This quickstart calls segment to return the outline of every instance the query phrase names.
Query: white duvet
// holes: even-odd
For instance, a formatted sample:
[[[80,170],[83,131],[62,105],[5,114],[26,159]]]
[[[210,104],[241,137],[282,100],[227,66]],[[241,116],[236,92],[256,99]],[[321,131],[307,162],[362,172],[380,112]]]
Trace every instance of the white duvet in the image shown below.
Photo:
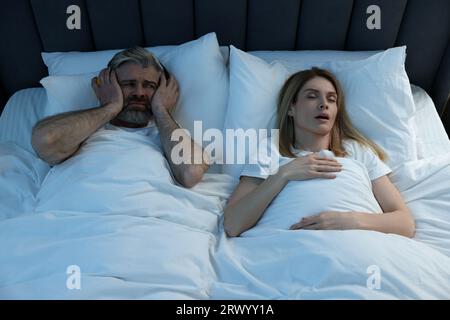
[[[288,230],[290,226],[300,221],[301,218],[318,214],[324,211],[335,211],[339,212],[352,211],[374,213],[381,213],[382,211],[372,192],[370,179],[368,175],[367,170],[362,162],[349,158],[345,158],[337,157],[337,161],[342,164],[342,171],[338,172],[335,179],[312,179],[299,182],[295,181],[288,182],[286,186],[281,191],[273,201],[255,227],[245,232],[245,236],[266,233],[272,229],[281,229]]]
[[[416,220],[417,233],[414,239],[372,231],[354,230],[339,231],[287,230],[302,217],[328,210],[345,211],[381,212],[380,208],[374,197],[366,190],[371,181],[360,172],[360,163],[351,159],[337,158],[343,165],[343,169],[333,181],[318,179],[300,182],[290,182],[268,208],[258,224],[237,238],[228,238],[221,233],[216,258],[218,281],[214,283],[211,294],[217,298],[226,299],[238,298],[267,299],[328,299],[332,298],[357,299],[450,299],[450,153],[431,159],[407,163],[400,167],[391,177],[403,195]]]
[[[359,298],[380,299],[450,298],[450,154],[404,164],[391,177],[404,196],[416,219],[417,233],[415,239],[369,231],[292,231],[274,228],[254,230],[239,238],[225,238],[221,223],[222,207],[238,181],[226,175],[208,174],[202,182],[192,189],[185,189],[175,184],[166,168],[168,164],[145,137],[123,131],[112,131],[95,135],[79,154],[47,173],[48,167],[31,154],[12,144],[0,144],[0,182],[2,219],[0,223],[0,298],[75,299],[83,298],[160,299],[306,299]],[[74,265],[80,268],[80,289],[69,289],[67,268]]]

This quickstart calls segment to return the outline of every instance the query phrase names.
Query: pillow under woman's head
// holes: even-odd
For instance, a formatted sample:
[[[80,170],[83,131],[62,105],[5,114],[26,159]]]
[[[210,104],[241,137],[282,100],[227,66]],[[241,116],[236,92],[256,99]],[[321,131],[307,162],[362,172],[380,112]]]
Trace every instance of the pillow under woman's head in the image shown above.
[[[339,81],[333,73],[325,69],[315,67],[300,71],[293,74],[287,79],[280,91],[277,103],[277,122],[276,127],[279,131],[279,151],[282,156],[295,157],[292,151],[294,149],[303,149],[302,139],[312,133],[318,136],[328,137],[329,141],[328,147],[336,156],[343,157],[347,156],[344,145],[344,139],[353,139],[373,149],[383,161],[386,157],[385,153],[375,144],[361,134],[353,125],[346,110],[344,92]]]
[[[348,115],[353,124],[360,132],[380,146],[387,154],[389,166],[394,168],[406,161],[418,159],[415,143],[415,135],[411,120],[415,112],[415,108],[408,78],[404,67],[406,47],[397,47],[375,54],[366,59],[353,61],[343,61],[327,62],[317,66],[331,71],[341,83],[345,97]],[[231,46],[230,57],[230,92],[227,113],[225,120],[224,129],[271,129],[276,127],[277,98],[281,89],[285,82],[292,73],[311,67],[299,60],[294,67],[294,61],[289,61],[289,66],[285,67],[282,60],[269,63]],[[238,177],[243,168],[243,164],[230,164],[223,166],[223,172]],[[246,148],[240,145],[235,148]]]

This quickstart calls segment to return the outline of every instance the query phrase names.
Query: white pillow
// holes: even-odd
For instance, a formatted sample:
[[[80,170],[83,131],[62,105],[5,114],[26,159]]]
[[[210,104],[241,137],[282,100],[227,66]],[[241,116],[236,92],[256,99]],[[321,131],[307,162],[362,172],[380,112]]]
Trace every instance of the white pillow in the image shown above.
[[[203,131],[211,128],[222,129],[227,105],[228,93],[228,76],[227,69],[222,56],[215,33],[210,33],[198,39],[176,47],[159,57],[162,62],[177,79],[180,87],[180,96],[177,108],[174,113],[175,120],[179,122],[182,127],[188,129],[195,140],[201,144],[202,136],[194,137],[194,121],[199,120],[203,121]],[[91,86],[91,79],[96,73],[90,73],[81,75],[49,76],[40,81],[45,88],[51,102],[46,112],[47,116],[63,112],[85,109],[98,106],[98,102]]]
[[[417,154],[412,119],[415,109],[408,78],[404,69],[405,47],[401,47],[386,50],[363,60],[351,61],[336,61],[316,65],[328,69],[335,73],[342,85],[346,98],[347,110],[354,125],[368,137],[376,142],[388,153],[389,159],[388,164],[394,169],[404,161],[417,159]],[[275,61],[271,64],[231,46],[230,57],[230,92],[227,113],[225,120],[224,129],[273,128],[276,120],[276,101],[280,90],[288,76],[294,72],[312,67],[308,61],[291,61],[288,67],[283,66],[283,61]],[[242,165],[223,165],[223,172],[237,177],[242,169]]]
[[[300,61],[307,68],[331,61],[348,60],[363,60],[382,51],[351,51],[329,50],[301,50],[299,51],[249,51],[249,53],[260,58],[269,63],[270,63],[276,60],[281,62],[288,70],[290,65],[295,68]]]
[[[421,159],[438,155],[444,153],[450,152],[450,141],[432,100],[426,92],[421,88],[412,84],[411,86],[413,97],[416,108],[416,115],[414,116],[418,158]],[[365,59],[382,51],[345,51],[323,50],[305,50],[303,51],[249,51],[249,53],[262,59],[269,63],[276,60],[282,63],[288,69],[294,69],[294,72],[298,67],[298,63],[301,62],[303,66],[309,68],[313,66],[322,65],[326,62],[330,61],[349,60],[360,60]]]
[[[224,124],[224,133],[228,129],[241,129],[245,130],[252,129],[270,129],[275,127],[276,123],[276,102],[278,94],[282,86],[289,75],[288,71],[278,62],[268,64],[264,61],[243,51],[231,46],[229,63],[230,75],[228,106]],[[228,164],[222,165],[222,172],[238,178],[245,164]],[[245,141],[236,139],[233,151],[235,156],[238,151],[245,150],[245,162],[249,162],[249,156],[254,151],[246,150]],[[232,143],[225,134],[225,144],[229,147]],[[225,150],[225,158],[229,157],[230,150]],[[238,162],[236,155],[234,161]]]
[[[414,127],[415,104],[412,95],[410,83],[404,66],[406,57],[406,46],[392,48],[363,60],[353,61],[337,61],[326,63],[323,68],[331,70],[338,78],[344,90],[347,110],[354,125],[359,130],[367,137],[371,139],[383,148],[388,154],[388,164],[393,170],[404,162],[417,159],[416,137]]]
[[[414,117],[414,121],[417,140],[417,146],[418,158],[421,159],[429,158],[450,152],[450,141],[442,122],[438,114],[435,106],[432,100],[425,90],[415,85],[411,85],[412,93],[416,108],[416,113]]]
[[[98,75],[98,73],[87,73],[89,74],[72,75],[50,76],[41,79],[40,82],[42,84],[46,91],[48,99],[48,103],[45,109],[44,113],[46,117],[65,112],[82,110],[99,106],[100,104],[91,86],[91,80],[93,77]]]
[[[53,52],[49,53],[45,52],[40,53],[45,64],[48,68],[48,72],[50,76],[55,75],[75,75],[96,72],[98,73],[101,69],[105,68],[107,64],[116,53],[123,49],[117,49],[113,50],[109,50],[88,52]],[[147,47],[146,49],[150,51],[158,57],[160,57],[178,47],[179,46],[167,46]],[[228,60],[229,50],[227,46],[221,46],[220,50],[226,64]]]

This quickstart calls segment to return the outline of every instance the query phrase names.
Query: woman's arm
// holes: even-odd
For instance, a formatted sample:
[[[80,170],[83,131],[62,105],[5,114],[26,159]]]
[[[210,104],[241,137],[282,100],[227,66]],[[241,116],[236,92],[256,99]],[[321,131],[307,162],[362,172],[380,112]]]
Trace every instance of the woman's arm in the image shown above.
[[[227,205],[224,211],[224,227],[227,235],[231,237],[239,236],[243,232],[249,229],[255,225],[261,217],[268,206],[271,202],[285,186],[288,181],[278,172],[277,174],[269,176],[266,180],[259,178],[242,176],[239,184],[231,196]]]
[[[338,230],[355,229],[372,230],[387,233],[393,233],[412,238],[415,233],[415,222],[400,193],[387,176],[384,176],[372,181],[372,187],[374,195],[383,211],[383,214],[372,214],[357,212],[323,212],[318,215],[303,218],[300,222],[293,225],[290,229],[321,230]]]
[[[372,215],[360,214],[359,219],[361,229],[372,230],[388,233],[393,233],[405,236],[410,238],[414,237],[415,231],[415,223],[413,218],[400,193],[387,176],[384,176],[372,181],[372,186],[373,192],[384,213],[380,215]]]
[[[254,226],[261,217],[266,209],[272,201],[290,180],[304,180],[318,178],[334,179],[336,176],[335,172],[340,171],[342,166],[336,160],[319,157],[316,153],[308,156],[297,158],[280,168],[276,174],[270,176],[265,180],[259,178],[249,177],[242,177],[238,186],[231,196],[224,211],[224,227],[227,235],[232,237],[237,236]]]

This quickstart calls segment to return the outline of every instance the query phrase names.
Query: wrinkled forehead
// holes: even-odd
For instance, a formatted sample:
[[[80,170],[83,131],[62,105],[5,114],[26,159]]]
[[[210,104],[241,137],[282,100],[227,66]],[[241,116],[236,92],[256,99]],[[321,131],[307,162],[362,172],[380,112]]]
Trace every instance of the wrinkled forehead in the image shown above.
[[[161,72],[157,71],[155,67],[151,66],[144,67],[138,63],[134,62],[125,62],[116,69],[116,74],[119,81],[147,81],[158,82]]]

